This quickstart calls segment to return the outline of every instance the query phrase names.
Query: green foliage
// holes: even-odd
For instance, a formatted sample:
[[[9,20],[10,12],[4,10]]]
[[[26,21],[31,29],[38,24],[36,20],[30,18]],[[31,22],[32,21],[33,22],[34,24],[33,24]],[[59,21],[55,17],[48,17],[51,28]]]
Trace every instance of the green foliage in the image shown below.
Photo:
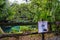
[[[1,0],[0,3],[0,20],[8,20],[13,21],[11,20],[16,21],[20,21],[24,22],[21,20],[30,20],[32,17],[32,21],[35,22],[41,21],[43,19],[46,21],[50,22],[59,21],[60,21],[60,13],[59,15],[60,11],[60,2],[57,0],[31,0],[31,3],[27,4],[23,4],[17,5],[19,4],[14,4],[7,8],[8,5],[6,5],[5,0]],[[24,29],[29,30],[29,27],[24,27],[26,28],[22,28],[20,29],[25,31],[26,30]],[[22,16],[27,17],[27,19],[23,19],[19,18]],[[52,25],[53,27],[52,26],[53,30],[55,30],[55,26],[57,25]]]
[[[33,32],[37,32],[38,29],[35,27],[34,28],[31,26],[20,26],[20,31],[24,33],[25,32],[29,32],[27,33],[31,32],[29,33]]]
[[[25,32],[33,30],[31,29],[30,26],[20,26],[20,31]]]
[[[9,33],[26,33],[37,32],[39,30],[35,27],[34,27],[27,25],[29,26],[14,26],[11,28]]]
[[[5,0],[0,0],[0,7],[4,7],[3,6],[5,2]]]
[[[6,20],[13,20],[14,19],[16,12],[17,14],[16,10],[17,8],[15,4],[14,6],[10,7],[7,9],[8,17],[7,16]]]
[[[58,15],[60,11],[59,11],[60,9],[59,9],[60,7],[59,6],[60,6],[60,3],[57,0],[52,0],[51,2],[50,0],[42,0],[42,1],[41,0],[31,0],[31,3],[28,4],[20,4],[19,6],[18,4],[14,4],[11,7],[8,7],[7,9],[5,7],[9,6],[7,5],[7,6],[5,6],[5,0],[2,0],[0,1],[0,6],[2,6],[0,9],[1,11],[0,11],[0,19],[5,19],[5,20],[14,20],[16,18],[16,19],[19,19],[20,16],[24,16],[25,15],[28,19],[33,18],[33,21],[37,22],[42,19],[52,22],[56,20],[60,20],[59,18],[57,19],[57,17],[60,17],[60,16],[56,16],[56,19],[55,19],[55,15]],[[4,7],[2,11],[1,8]],[[53,18],[54,20],[52,20]],[[57,3],[55,4],[55,3]],[[59,8],[58,8],[59,7]],[[28,16],[27,16],[28,15]]]
[[[0,20],[4,18],[1,18],[5,15],[1,12],[3,12],[3,8],[5,4],[5,0],[1,0],[0,3]]]

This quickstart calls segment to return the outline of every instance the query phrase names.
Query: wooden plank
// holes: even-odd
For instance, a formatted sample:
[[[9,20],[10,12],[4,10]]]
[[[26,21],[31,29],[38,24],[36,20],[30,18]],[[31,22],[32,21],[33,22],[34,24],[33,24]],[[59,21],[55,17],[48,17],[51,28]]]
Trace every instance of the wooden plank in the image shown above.
[[[16,23],[18,22],[14,23],[15,22],[7,23],[9,22],[5,23],[0,22],[0,26],[13,26],[22,25],[20,26],[25,25],[37,25],[39,23],[35,22],[20,22]],[[56,24],[56,22],[48,22],[48,24]],[[60,22],[59,21],[59,23],[60,23]]]
[[[41,33],[36,32],[34,33],[30,33],[18,34],[0,34],[0,38],[11,37],[22,36],[24,36],[36,34],[43,34]],[[47,33],[53,33],[51,32],[44,32]]]
[[[0,23],[0,26],[12,26],[23,25],[35,25],[39,23],[36,22],[21,22],[17,23]]]

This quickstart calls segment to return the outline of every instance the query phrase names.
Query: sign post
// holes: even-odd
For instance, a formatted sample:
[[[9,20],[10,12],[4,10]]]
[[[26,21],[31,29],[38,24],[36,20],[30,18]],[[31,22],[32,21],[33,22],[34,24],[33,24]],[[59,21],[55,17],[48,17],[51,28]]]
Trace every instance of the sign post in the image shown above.
[[[46,21],[39,21],[38,24],[38,33],[42,33],[42,40],[44,40],[44,33],[48,31],[48,22]]]
[[[44,38],[44,33],[42,33],[42,40],[46,40]]]

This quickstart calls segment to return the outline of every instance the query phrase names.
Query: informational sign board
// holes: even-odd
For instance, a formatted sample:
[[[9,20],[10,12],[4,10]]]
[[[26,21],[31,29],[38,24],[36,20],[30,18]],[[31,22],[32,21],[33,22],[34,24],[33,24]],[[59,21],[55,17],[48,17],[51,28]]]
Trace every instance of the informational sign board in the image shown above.
[[[38,24],[38,33],[43,33],[48,31],[48,22],[46,21],[39,21]]]

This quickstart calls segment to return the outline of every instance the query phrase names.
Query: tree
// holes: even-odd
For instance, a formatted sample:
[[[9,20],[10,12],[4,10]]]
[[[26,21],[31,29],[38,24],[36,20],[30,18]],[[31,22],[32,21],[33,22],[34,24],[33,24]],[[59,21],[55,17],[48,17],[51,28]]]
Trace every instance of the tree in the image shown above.
[[[48,3],[48,2],[51,2],[47,0],[43,0],[41,1],[41,0],[31,0],[31,3],[29,4],[20,5],[21,8],[22,9],[22,11],[25,11],[23,13],[26,14],[27,13],[27,15],[30,13],[31,14],[32,14],[31,17],[33,17],[33,21],[37,22],[38,21],[42,19],[47,20],[47,21],[54,21],[54,20],[52,20],[53,19],[53,14],[51,13],[51,8],[52,8],[51,3]],[[26,12],[26,13],[25,12]],[[28,12],[28,13],[27,12]]]
[[[14,17],[15,12],[16,14],[15,10],[16,12],[16,7],[12,7],[14,6],[10,7],[9,2],[6,1],[8,0],[1,0],[0,3],[1,3],[0,6],[0,21],[4,20],[2,21],[8,20],[12,20]]]
[[[3,18],[4,12],[3,14],[5,4],[5,0],[1,0],[0,3],[0,20],[4,19]]]

